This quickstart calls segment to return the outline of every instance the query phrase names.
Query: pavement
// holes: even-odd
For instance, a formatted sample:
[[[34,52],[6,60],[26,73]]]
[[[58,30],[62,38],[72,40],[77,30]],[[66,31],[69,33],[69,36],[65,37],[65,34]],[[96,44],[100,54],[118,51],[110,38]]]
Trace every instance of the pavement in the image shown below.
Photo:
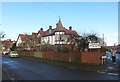
[[[116,62],[116,64],[113,64],[111,60],[108,59],[105,64],[101,65],[96,65],[90,64],[92,65],[88,64],[80,64],[79,62],[79,64],[64,62],[55,61],[47,60],[42,60],[50,64],[52,64],[60,66],[67,68],[74,69],[76,69],[84,71],[89,71],[87,72],[91,71],[99,73],[111,75],[116,76],[118,76],[118,81],[120,82],[120,74],[119,76],[120,72],[120,62]]]
[[[114,63],[108,64],[107,63],[103,65],[95,65],[81,64],[72,64],[74,63],[70,64],[66,66],[63,64],[64,65],[60,64],[61,65],[65,67],[71,68],[72,69],[76,69],[90,71],[96,71],[101,72],[99,71],[104,72],[110,72],[113,73],[111,72],[117,73],[118,73],[118,72],[120,69],[118,68],[118,64],[112,64]]]
[[[89,71],[101,72],[102,74],[102,72],[113,73],[117,75],[118,74],[120,73],[118,73],[120,70],[120,62],[118,62],[115,64],[114,65],[110,59],[107,60],[105,64],[101,65],[87,64],[76,63],[72,63],[60,61],[49,60],[45,59],[33,58],[29,58],[27,59],[32,59],[44,62],[51,64],[57,65],[60,66],[67,68],[74,69],[82,70]],[[23,57],[26,58],[28,57]]]
[[[2,80],[9,80],[9,77],[6,71],[2,69]]]

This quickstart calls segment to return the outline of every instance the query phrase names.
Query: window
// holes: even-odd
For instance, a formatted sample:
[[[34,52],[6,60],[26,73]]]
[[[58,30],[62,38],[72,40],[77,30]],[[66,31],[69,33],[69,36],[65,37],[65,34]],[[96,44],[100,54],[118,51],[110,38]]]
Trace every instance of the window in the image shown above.
[[[61,41],[62,36],[60,34],[59,39]]]
[[[47,43],[51,42],[50,41],[50,37],[48,35],[48,39]]]
[[[49,30],[49,34],[50,33],[53,31]]]

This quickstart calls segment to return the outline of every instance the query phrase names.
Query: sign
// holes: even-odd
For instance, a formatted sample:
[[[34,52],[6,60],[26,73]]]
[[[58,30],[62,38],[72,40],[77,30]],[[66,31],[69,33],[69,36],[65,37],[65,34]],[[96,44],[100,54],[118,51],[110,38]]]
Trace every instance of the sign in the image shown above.
[[[96,49],[101,48],[101,47],[100,43],[89,43],[89,48],[92,49]]]
[[[102,56],[102,59],[106,58],[106,56]]]

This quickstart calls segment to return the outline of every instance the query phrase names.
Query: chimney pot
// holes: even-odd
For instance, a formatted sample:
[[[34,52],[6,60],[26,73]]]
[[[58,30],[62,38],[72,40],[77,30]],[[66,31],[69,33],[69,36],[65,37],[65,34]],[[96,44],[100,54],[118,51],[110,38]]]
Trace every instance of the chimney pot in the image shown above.
[[[72,27],[70,25],[69,30],[72,30]]]
[[[52,26],[49,26],[49,29],[52,29]]]
[[[42,31],[43,31],[43,28],[39,29]]]

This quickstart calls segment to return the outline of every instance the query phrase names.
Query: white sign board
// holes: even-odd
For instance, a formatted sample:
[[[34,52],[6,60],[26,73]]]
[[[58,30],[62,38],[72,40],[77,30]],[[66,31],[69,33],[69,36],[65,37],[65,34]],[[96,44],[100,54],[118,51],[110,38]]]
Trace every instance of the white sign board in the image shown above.
[[[106,58],[106,56],[102,56],[102,59]]]
[[[100,43],[89,43],[89,47],[90,49],[94,49],[101,48],[101,47]]]

